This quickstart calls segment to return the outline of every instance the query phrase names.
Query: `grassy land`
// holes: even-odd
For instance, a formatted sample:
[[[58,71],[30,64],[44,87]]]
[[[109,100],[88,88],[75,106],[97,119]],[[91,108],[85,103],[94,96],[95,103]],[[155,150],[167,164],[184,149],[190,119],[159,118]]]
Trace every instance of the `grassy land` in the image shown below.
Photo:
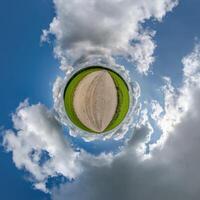
[[[82,129],[90,132],[94,132],[82,124],[76,115],[73,106],[73,100],[74,92],[76,88],[79,83],[84,77],[92,72],[97,71],[102,69],[102,67],[95,66],[90,68],[84,69],[80,71],[72,77],[68,83],[67,83],[64,94],[64,99],[65,109],[68,116],[73,123],[77,126]],[[116,112],[112,120],[108,126],[105,130],[105,131],[109,131],[113,129],[121,123],[125,117],[128,111],[129,107],[130,100],[129,97],[129,93],[128,88],[125,82],[118,74],[113,71],[109,70],[109,72],[113,79],[115,83],[117,89],[118,97],[118,104]]]

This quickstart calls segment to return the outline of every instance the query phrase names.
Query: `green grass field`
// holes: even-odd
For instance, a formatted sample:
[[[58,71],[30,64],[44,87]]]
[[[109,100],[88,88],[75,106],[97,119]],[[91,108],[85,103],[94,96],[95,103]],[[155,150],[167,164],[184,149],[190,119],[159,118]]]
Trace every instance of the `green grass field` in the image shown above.
[[[84,77],[92,72],[104,69],[108,70],[114,81],[117,89],[118,99],[118,104],[116,112],[112,120],[108,126],[104,131],[109,131],[113,129],[119,125],[122,122],[126,115],[129,109],[130,100],[128,87],[124,80],[115,72],[109,69],[97,66],[93,66],[93,67],[86,68],[76,73],[68,82],[65,88],[64,97],[64,103],[66,112],[69,118],[75,125],[84,130],[90,132],[94,132],[83,125],[76,115],[76,114],[73,107],[73,100],[74,92],[76,88],[79,83]]]

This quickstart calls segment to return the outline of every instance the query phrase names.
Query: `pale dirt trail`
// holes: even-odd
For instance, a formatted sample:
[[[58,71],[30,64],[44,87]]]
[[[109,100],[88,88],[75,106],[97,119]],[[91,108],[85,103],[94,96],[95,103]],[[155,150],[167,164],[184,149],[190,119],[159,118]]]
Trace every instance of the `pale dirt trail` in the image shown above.
[[[74,109],[77,116],[82,123],[87,127],[93,131],[100,132],[104,131],[111,121],[116,111],[117,105],[117,90],[114,82],[110,74],[105,70],[101,70],[99,71],[93,72],[88,75],[81,80],[76,89],[74,94],[73,103]]]

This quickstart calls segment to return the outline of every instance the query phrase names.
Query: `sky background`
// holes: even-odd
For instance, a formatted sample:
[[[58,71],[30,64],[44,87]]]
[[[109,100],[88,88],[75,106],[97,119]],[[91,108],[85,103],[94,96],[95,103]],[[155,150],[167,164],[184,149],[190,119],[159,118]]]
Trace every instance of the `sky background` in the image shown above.
[[[59,62],[54,57],[52,44],[40,43],[40,38],[43,29],[47,28],[55,14],[53,3],[49,0],[37,0],[33,1],[21,0],[16,1],[2,0],[0,8],[1,29],[0,34],[1,41],[0,50],[0,90],[1,94],[0,103],[0,125],[1,129],[12,129],[11,114],[24,99],[29,98],[30,103],[33,104],[40,102],[51,108],[53,104],[52,95],[52,87],[57,75],[61,74],[59,67]],[[165,16],[162,23],[151,21],[146,22],[146,26],[156,30],[157,32],[153,40],[158,44],[154,54],[156,59],[151,67],[154,75],[144,76],[137,74],[130,63],[122,62],[128,69],[131,69],[131,73],[141,85],[142,91],[142,98],[159,98],[159,94],[154,91],[153,88],[160,86],[162,83],[161,76],[170,76],[174,84],[179,86],[182,78],[182,68],[181,59],[192,50],[196,41],[199,41],[200,33],[200,26],[198,25],[200,20],[200,14],[199,10],[200,4],[200,0],[182,0],[176,8]],[[32,184],[27,180],[25,171],[17,169],[13,163],[11,153],[5,153],[4,147],[0,146],[0,192],[2,200],[30,199],[31,200],[45,200],[50,199],[50,195],[44,193],[33,189]],[[94,143],[89,146],[80,139],[74,139],[70,138],[70,140],[74,140],[74,144],[84,148],[91,153],[98,154],[103,149],[107,151],[113,150],[117,146],[121,144],[121,142]]]

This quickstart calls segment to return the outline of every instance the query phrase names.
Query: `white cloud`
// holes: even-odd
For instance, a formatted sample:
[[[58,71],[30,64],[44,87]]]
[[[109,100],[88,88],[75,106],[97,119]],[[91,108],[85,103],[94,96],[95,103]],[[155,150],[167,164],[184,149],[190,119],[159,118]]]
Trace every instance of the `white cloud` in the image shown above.
[[[72,71],[72,66],[76,60],[83,56],[87,56],[95,53],[104,56],[123,56],[135,63],[139,72],[146,73],[154,60],[153,54],[156,46],[152,39],[155,33],[155,32],[147,30],[141,26],[147,20],[152,19],[161,21],[167,12],[172,10],[177,4],[179,0],[153,0],[155,1],[147,0],[100,0],[102,1],[94,0],[83,0],[85,1],[77,0],[73,1],[69,0],[54,0],[56,11],[56,15],[50,25],[48,30],[44,30],[41,39],[42,41],[49,40],[48,35],[51,34],[55,35],[56,39],[55,53],[61,62],[61,69]]]
[[[164,96],[164,104],[163,109],[158,101],[152,100],[152,110],[153,111],[151,115],[152,119],[154,119],[161,130],[164,133],[161,140],[158,142],[163,143],[168,136],[168,134],[174,131],[174,127],[181,122],[182,119],[186,114],[192,105],[195,91],[200,89],[200,44],[196,44],[194,50],[189,54],[182,59],[183,67],[183,82],[181,87],[177,88],[173,87],[172,83],[170,78],[164,76],[165,84],[163,88]],[[193,112],[197,112],[195,108]]]
[[[167,79],[167,86],[164,91],[165,93],[165,103],[164,109],[154,101],[153,108],[154,112],[152,117],[160,123],[160,128],[164,131],[163,134],[167,134],[162,146],[158,145],[151,151],[151,156],[144,159],[145,155],[145,151],[138,151],[139,147],[149,141],[149,134],[152,130],[149,125],[148,120],[147,111],[143,109],[143,116],[139,127],[136,129],[134,137],[130,140],[124,150],[119,155],[115,157],[110,165],[101,167],[88,165],[84,172],[71,184],[65,184],[58,188],[54,188],[52,195],[54,200],[62,200],[68,197],[72,200],[76,200],[80,199],[85,200],[98,200],[103,199],[107,200],[112,199],[119,200],[123,199],[130,200],[135,200],[139,199],[146,200],[150,199],[159,200],[167,200],[171,199],[182,200],[198,200],[200,195],[200,176],[198,172],[200,167],[200,159],[199,155],[200,147],[200,111],[199,107],[200,97],[200,47],[198,44],[192,53],[187,56],[183,59],[183,70],[184,74],[182,88],[176,89],[170,85]],[[187,76],[188,72],[191,75]],[[167,125],[170,126],[169,130]]]
[[[3,143],[7,151],[11,151],[13,156],[13,161],[17,168],[26,170],[31,173],[36,188],[45,191],[47,191],[45,184],[48,178],[53,177],[58,175],[62,175],[70,179],[75,178],[79,173],[81,169],[76,162],[78,154],[70,147],[70,145],[64,137],[62,128],[58,122],[54,119],[54,114],[50,111],[44,106],[40,104],[30,106],[27,100],[17,108],[16,113],[12,115],[12,120],[14,124],[15,131],[11,130],[7,130],[5,133]],[[48,158],[45,162],[42,157],[43,157],[44,153],[48,154],[49,160]]]

